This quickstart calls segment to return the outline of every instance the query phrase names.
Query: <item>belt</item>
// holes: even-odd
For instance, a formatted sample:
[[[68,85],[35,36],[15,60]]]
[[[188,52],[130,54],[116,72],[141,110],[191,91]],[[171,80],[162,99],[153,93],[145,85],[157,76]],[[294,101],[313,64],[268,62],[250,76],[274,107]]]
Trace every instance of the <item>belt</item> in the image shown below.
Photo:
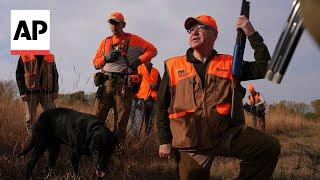
[[[104,76],[108,79],[106,80],[110,79],[119,78],[124,78],[125,76],[125,74],[123,73],[109,72],[103,72]]]

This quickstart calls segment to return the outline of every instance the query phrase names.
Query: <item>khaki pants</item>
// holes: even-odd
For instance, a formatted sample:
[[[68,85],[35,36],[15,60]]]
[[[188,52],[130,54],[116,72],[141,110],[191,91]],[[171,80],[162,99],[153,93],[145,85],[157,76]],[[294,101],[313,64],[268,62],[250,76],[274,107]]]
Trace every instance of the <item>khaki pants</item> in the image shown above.
[[[240,173],[237,179],[254,179],[259,180],[270,179],[276,166],[280,152],[280,145],[277,139],[263,132],[247,126],[232,127],[227,131],[222,139],[214,149],[194,152],[188,152],[180,151],[179,173],[180,179],[210,179],[210,170],[215,156],[235,157],[242,160],[240,167]]]
[[[124,79],[117,78],[119,79],[112,79],[106,81],[103,87],[99,87],[94,105],[94,113],[101,121],[105,122],[109,112],[112,107],[114,110],[114,131],[117,135],[120,141],[125,141],[127,125],[131,109],[132,95],[130,88],[125,88],[125,92],[121,94],[122,88],[125,84],[124,83]]]
[[[32,124],[35,123],[36,114],[38,105],[40,104],[43,110],[52,109],[52,108],[56,108],[56,106],[53,99],[52,98],[52,94],[27,94],[27,101],[25,102],[26,112],[26,123],[30,123],[31,122]]]

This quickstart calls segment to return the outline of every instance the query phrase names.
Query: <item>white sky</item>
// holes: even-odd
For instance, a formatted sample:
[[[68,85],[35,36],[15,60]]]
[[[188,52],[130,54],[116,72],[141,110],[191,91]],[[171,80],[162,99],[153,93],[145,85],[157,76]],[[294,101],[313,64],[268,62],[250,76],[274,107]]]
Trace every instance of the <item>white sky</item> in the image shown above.
[[[188,46],[188,35],[183,26],[185,19],[190,16],[196,16],[202,14],[212,15],[217,20],[219,32],[218,38],[215,44],[215,49],[220,53],[232,54],[236,36],[235,21],[240,12],[241,0],[186,0],[182,1],[158,0],[103,0],[80,0],[76,1],[50,0],[46,1],[38,0],[1,0],[0,5],[0,80],[15,79],[15,72],[18,56],[10,56],[10,10],[45,9],[51,10],[51,49],[57,58],[56,62],[60,73],[60,88],[62,93],[73,92],[79,90],[84,90],[91,93],[96,89],[93,84],[92,75],[95,71],[92,64],[92,59],[101,40],[110,34],[105,17],[113,11],[119,11],[124,14],[127,24],[125,31],[138,35],[154,44],[158,50],[158,54],[152,61],[157,68],[163,73],[163,61],[169,57],[184,54]],[[306,30],[299,43],[285,77],[280,85],[264,80],[253,81],[257,90],[262,92],[264,96],[270,103],[282,100],[290,100],[308,103],[313,100],[320,98],[320,86],[319,79],[320,72],[319,49]],[[263,37],[271,55],[272,54],[290,10],[292,0],[261,0],[259,1],[251,1],[251,11],[250,18],[255,28]],[[247,43],[244,60],[253,60],[253,52]],[[246,87],[246,83],[241,83]]]

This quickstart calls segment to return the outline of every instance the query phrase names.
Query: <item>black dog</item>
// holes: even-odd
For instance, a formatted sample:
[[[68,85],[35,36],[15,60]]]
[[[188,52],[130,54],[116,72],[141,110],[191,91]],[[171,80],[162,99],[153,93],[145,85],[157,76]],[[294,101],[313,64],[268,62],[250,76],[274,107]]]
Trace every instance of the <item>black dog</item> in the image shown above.
[[[78,173],[78,165],[81,155],[90,155],[92,154],[95,161],[96,169],[96,175],[103,178],[106,174],[106,168],[112,154],[113,154],[115,146],[118,142],[116,136],[109,130],[105,127],[103,122],[99,121],[99,119],[93,115],[87,114],[64,108],[57,108],[55,109],[51,109],[46,111],[41,114],[33,127],[31,140],[27,146],[18,156],[19,157],[26,154],[32,150],[32,157],[27,166],[27,178],[32,177],[32,173],[36,163],[41,155],[47,150],[49,151],[48,170],[53,168],[57,159],[60,148],[60,144],[66,144],[72,148],[72,154],[71,159],[73,172],[76,176]]]

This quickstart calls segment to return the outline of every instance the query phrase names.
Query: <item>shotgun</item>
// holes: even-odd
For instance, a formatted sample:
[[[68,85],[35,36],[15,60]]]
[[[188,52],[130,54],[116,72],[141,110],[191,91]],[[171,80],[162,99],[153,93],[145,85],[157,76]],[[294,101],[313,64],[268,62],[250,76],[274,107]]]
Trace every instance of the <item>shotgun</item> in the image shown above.
[[[232,119],[236,118],[236,114],[238,114],[239,109],[237,109],[237,103],[238,105],[240,100],[242,104],[242,99],[239,99],[237,95],[236,94],[238,90],[236,88],[236,84],[238,84],[240,79],[244,52],[246,41],[246,36],[243,30],[241,29],[237,29],[237,34],[236,43],[234,48],[232,66],[232,74],[233,78],[232,83],[233,85],[232,90],[233,88],[232,95],[231,115]],[[249,20],[250,2],[246,0],[242,0],[242,3],[240,15],[246,16]]]
[[[291,60],[293,54],[298,43],[304,28],[302,24],[302,19],[303,21],[301,10],[300,0],[294,0],[291,9],[291,11],[277,44],[271,60],[269,64],[267,72],[265,78],[269,80],[280,84],[283,77]]]

